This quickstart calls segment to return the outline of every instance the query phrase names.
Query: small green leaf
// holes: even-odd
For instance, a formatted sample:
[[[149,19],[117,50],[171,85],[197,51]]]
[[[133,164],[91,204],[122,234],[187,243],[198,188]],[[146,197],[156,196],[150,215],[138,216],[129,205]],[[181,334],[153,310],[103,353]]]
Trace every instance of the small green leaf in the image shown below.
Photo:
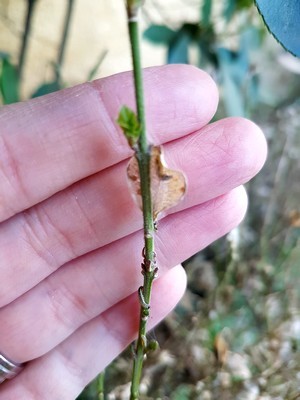
[[[152,25],[144,31],[143,36],[146,39],[150,41],[155,44],[169,44],[176,34],[176,32],[165,26],[161,25]]]
[[[3,59],[2,64],[2,68],[0,78],[0,90],[4,104],[9,104],[14,103],[19,101],[19,77],[18,72],[15,66],[13,66],[7,57]]]
[[[120,111],[118,117],[117,122],[123,131],[124,134],[130,146],[133,147],[135,146],[140,136],[141,132],[141,126],[138,120],[137,116],[134,111],[127,107],[128,106],[123,106]]]

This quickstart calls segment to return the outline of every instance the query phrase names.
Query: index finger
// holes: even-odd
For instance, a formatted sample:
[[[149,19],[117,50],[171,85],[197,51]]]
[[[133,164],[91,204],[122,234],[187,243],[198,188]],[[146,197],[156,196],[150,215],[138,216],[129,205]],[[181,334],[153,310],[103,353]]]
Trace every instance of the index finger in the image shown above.
[[[131,151],[122,133],[115,123],[120,107],[125,104],[134,109],[134,102],[132,73],[128,72],[81,85],[22,103],[1,107],[0,112],[0,222],[19,212],[36,204],[69,186],[75,182],[117,163],[130,156]],[[218,99],[217,90],[213,80],[204,72],[191,66],[179,65],[170,65],[146,69],[144,74],[147,118],[149,140],[156,144],[167,142],[188,134],[206,125],[215,113]]]

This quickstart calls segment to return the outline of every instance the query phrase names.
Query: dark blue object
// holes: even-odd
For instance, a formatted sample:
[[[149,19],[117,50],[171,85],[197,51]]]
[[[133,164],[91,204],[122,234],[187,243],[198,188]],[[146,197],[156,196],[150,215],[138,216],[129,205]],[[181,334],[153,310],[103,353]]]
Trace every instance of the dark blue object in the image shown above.
[[[300,0],[256,0],[257,6],[269,30],[274,36],[283,46],[287,50],[296,56],[300,58]]]

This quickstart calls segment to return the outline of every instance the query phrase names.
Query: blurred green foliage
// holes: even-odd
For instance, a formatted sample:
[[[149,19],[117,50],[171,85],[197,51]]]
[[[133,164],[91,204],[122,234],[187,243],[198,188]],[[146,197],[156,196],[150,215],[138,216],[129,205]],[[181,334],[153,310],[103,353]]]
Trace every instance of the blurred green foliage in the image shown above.
[[[13,103],[19,101],[19,75],[17,70],[15,66],[11,62],[9,56],[3,53],[0,59],[0,91],[2,99],[3,104],[8,104]]]
[[[17,62],[13,65],[10,55],[5,53],[0,53],[0,100],[2,104],[10,104],[21,100],[20,94],[22,83],[23,70],[28,49],[28,44],[31,31],[31,26],[36,7],[38,0],[27,0],[26,17],[24,21],[24,30]],[[64,57],[69,35],[73,12],[75,4],[75,0],[66,0],[66,11],[56,60],[51,63],[54,77],[50,82],[42,82],[33,92],[29,97],[33,98],[45,95],[60,90],[66,86],[61,76],[61,72],[63,65]],[[105,51],[100,53],[91,69],[87,75],[87,80],[92,80],[95,76],[107,52]]]
[[[154,44],[167,46],[167,63],[192,63],[192,49],[197,51],[197,65],[202,68],[209,69],[222,87],[222,95],[226,116],[249,116],[251,110],[259,104],[259,87],[258,76],[252,68],[251,59],[251,54],[260,48],[265,35],[265,30],[262,23],[253,12],[254,8],[253,1],[249,0],[234,0],[226,1],[218,16],[218,23],[222,22],[223,26],[222,31],[218,30],[215,16],[213,12],[216,1],[205,0],[201,8],[199,21],[195,23],[183,23],[178,29],[174,30],[164,25],[151,25],[144,31],[144,38]],[[227,31],[233,20],[235,25],[230,34],[235,41],[234,46],[228,44],[226,39]],[[241,21],[237,22],[240,17]]]

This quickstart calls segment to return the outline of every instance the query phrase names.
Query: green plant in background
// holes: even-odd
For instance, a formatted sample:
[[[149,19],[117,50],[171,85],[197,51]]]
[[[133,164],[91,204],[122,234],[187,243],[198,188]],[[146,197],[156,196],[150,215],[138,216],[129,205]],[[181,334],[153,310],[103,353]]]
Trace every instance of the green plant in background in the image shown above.
[[[28,45],[28,41],[30,34],[31,28],[31,24],[35,6],[36,4],[36,0],[27,0],[27,12],[25,22],[24,32],[21,45],[19,56],[18,65],[17,67],[12,64],[10,60],[10,56],[7,54],[3,54],[0,58],[1,63],[0,76],[0,92],[2,99],[3,104],[10,104],[16,102],[20,100],[20,86],[22,78],[22,74],[24,66],[27,50]]]
[[[2,99],[2,104],[9,104],[20,101],[20,90],[22,86],[24,66],[25,66],[28,49],[28,44],[32,28],[32,23],[38,0],[27,0],[27,6],[26,15],[24,23],[24,28],[17,65],[15,65],[11,62],[10,55],[5,53],[0,53],[0,99]],[[65,86],[62,77],[63,64],[69,36],[71,23],[75,5],[75,0],[66,0],[66,9],[63,27],[56,61],[52,63],[54,78],[49,82],[44,82],[31,94],[31,98],[37,97],[51,93],[61,89]],[[98,57],[87,76],[87,80],[92,80],[97,72],[106,54],[104,50]]]
[[[30,36],[33,17],[34,15],[37,0],[27,0],[27,9],[24,27],[24,32],[21,45],[17,67],[10,62],[9,54],[2,58],[2,66],[0,74],[0,92],[3,104],[8,104],[16,102],[20,100],[20,87],[22,83],[22,77],[28,49],[28,41]],[[71,16],[71,12],[73,7],[73,0],[69,0],[61,44],[59,51],[58,60],[56,64],[56,76],[53,82],[41,85],[31,96],[35,97],[50,93],[63,88],[60,77],[60,70],[62,66],[66,42],[68,34]]]
[[[4,104],[8,104],[13,103],[19,101],[19,74],[15,66],[11,63],[9,55],[5,54],[1,54],[0,61],[0,91],[3,103]]]
[[[62,82],[61,72],[63,65],[64,57],[66,49],[67,41],[69,34],[70,27],[73,10],[74,8],[75,0],[68,0],[67,5],[66,13],[64,23],[60,44],[58,51],[57,61],[53,64],[55,75],[54,80],[50,82],[42,84],[32,95],[32,97],[38,97],[50,93],[54,92],[60,89],[64,86]]]
[[[221,4],[217,1],[205,0],[200,9],[200,17],[197,23],[184,23],[175,30],[167,26],[152,24],[144,31],[144,38],[155,44],[167,46],[167,63],[195,63],[195,56],[191,54],[192,50],[196,51],[196,63],[199,67],[210,71],[217,80],[222,89],[221,93],[223,101],[224,110],[223,114],[230,116],[249,116],[251,112],[259,103],[259,90],[258,76],[252,69],[250,54],[261,46],[265,31],[253,10],[253,0],[228,0]],[[225,45],[229,41],[234,42],[234,46]],[[217,27],[222,23],[222,28]]]

